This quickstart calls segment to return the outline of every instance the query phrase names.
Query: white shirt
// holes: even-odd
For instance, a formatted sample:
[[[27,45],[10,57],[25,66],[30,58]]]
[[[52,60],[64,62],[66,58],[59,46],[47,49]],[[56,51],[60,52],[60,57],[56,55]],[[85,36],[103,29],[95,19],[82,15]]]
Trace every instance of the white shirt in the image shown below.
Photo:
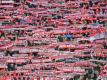
[[[97,80],[105,80],[101,77],[103,76],[98,76]]]

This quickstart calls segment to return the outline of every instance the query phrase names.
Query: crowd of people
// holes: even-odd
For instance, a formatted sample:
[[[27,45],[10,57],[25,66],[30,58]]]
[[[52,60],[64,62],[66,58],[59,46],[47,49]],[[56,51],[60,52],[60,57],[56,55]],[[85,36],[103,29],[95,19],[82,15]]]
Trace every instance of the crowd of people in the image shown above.
[[[107,80],[107,1],[105,0],[0,0],[0,80]]]

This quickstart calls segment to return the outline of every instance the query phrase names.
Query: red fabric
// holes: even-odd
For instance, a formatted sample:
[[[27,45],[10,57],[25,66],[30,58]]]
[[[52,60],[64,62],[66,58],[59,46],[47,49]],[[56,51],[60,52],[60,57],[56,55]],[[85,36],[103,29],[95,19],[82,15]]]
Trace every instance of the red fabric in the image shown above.
[[[38,77],[37,80],[40,80],[40,77]]]

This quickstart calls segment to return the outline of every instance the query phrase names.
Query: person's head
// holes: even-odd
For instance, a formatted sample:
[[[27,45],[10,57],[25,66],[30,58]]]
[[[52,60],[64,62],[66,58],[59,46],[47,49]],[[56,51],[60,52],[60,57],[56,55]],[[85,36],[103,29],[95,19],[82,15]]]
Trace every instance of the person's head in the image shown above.
[[[6,76],[9,76],[9,73],[7,73]]]
[[[73,80],[73,78],[71,78],[68,80]]]
[[[73,33],[70,33],[68,34],[73,35]]]
[[[21,76],[25,75],[23,74],[25,73],[21,73]]]

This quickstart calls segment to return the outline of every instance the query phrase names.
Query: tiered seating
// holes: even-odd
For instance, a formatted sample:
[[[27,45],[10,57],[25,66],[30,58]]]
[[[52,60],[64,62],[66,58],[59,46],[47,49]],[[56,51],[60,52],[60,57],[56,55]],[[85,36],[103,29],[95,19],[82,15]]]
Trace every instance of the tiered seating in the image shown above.
[[[93,79],[96,80],[100,78],[100,76],[105,79],[106,74],[106,72],[105,74],[106,69],[102,69],[102,66],[106,67],[107,53],[107,44],[106,39],[107,39],[106,35],[107,19],[107,9],[106,11],[107,5],[103,0],[94,1],[96,0],[40,0],[1,0],[0,5],[0,80],[74,80],[89,80]]]

